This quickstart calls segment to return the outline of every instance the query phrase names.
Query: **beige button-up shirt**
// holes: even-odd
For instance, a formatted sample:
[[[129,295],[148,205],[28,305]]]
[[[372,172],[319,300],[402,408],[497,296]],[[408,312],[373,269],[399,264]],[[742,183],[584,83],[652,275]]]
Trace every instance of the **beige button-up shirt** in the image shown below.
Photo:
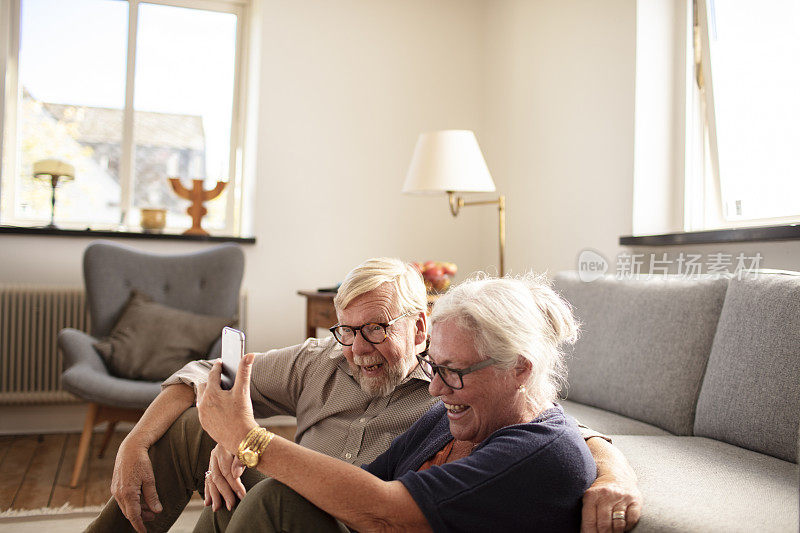
[[[308,448],[357,465],[369,463],[389,447],[392,440],[407,429],[438,400],[428,394],[429,380],[418,367],[386,397],[373,398],[365,394],[353,377],[340,345],[332,337],[323,339],[310,338],[302,344],[257,355],[251,372],[251,395],[255,417],[259,418],[277,415],[288,415],[297,417],[296,442]],[[206,381],[211,361],[196,361],[186,365],[166,380],[161,387],[182,383],[189,385],[196,389],[197,385]]]

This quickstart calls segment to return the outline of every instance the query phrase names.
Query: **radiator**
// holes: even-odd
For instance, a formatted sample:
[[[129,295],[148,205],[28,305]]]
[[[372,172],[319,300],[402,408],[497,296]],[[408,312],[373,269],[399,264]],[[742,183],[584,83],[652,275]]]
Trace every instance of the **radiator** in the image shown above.
[[[70,327],[89,332],[90,325],[83,287],[66,287],[19,285],[0,285],[0,404],[62,403],[76,401],[75,397],[61,389],[62,358],[57,348],[57,334],[62,328]]]
[[[16,285],[0,284],[0,405],[9,405],[77,402],[76,398],[61,388],[62,356],[57,347],[57,335],[60,330],[67,327],[89,332],[90,322],[83,287],[62,287],[35,285]],[[246,328],[247,294],[242,292],[239,302],[239,323],[242,328]]]

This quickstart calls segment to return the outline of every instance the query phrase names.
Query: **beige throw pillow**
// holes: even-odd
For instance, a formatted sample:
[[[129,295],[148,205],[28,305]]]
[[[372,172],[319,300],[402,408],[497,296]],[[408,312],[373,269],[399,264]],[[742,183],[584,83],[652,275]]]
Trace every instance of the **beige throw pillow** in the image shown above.
[[[162,381],[190,361],[204,358],[214,342],[221,334],[222,327],[234,324],[236,319],[196,314],[168,307],[152,301],[150,297],[134,289],[124,311],[108,337],[94,343],[95,349],[102,355],[110,372],[116,376],[131,379],[153,381]]]

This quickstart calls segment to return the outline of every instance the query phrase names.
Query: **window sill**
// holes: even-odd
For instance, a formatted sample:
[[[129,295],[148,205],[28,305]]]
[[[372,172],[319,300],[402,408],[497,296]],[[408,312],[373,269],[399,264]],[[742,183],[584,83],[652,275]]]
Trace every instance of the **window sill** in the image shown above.
[[[198,235],[188,235],[168,233],[153,233],[105,230],[77,230],[52,228],[9,226],[0,226],[0,234],[33,235],[101,238],[114,238],[156,240],[173,240],[219,242],[234,242],[242,244],[255,244],[255,237],[240,237],[212,235],[208,236]]]
[[[751,227],[731,229],[724,229],[690,232],[683,232],[657,235],[635,236],[619,236],[619,244],[625,246],[660,246],[744,242],[795,240],[800,239],[800,222],[784,225]]]

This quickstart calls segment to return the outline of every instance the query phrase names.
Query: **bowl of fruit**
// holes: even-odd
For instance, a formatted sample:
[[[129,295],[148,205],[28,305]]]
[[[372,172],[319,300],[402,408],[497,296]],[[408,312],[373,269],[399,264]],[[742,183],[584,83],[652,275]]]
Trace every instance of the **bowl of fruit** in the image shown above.
[[[422,275],[427,291],[434,294],[445,292],[450,286],[453,278],[457,272],[457,268],[456,264],[451,262],[431,261],[415,262],[413,264]]]

